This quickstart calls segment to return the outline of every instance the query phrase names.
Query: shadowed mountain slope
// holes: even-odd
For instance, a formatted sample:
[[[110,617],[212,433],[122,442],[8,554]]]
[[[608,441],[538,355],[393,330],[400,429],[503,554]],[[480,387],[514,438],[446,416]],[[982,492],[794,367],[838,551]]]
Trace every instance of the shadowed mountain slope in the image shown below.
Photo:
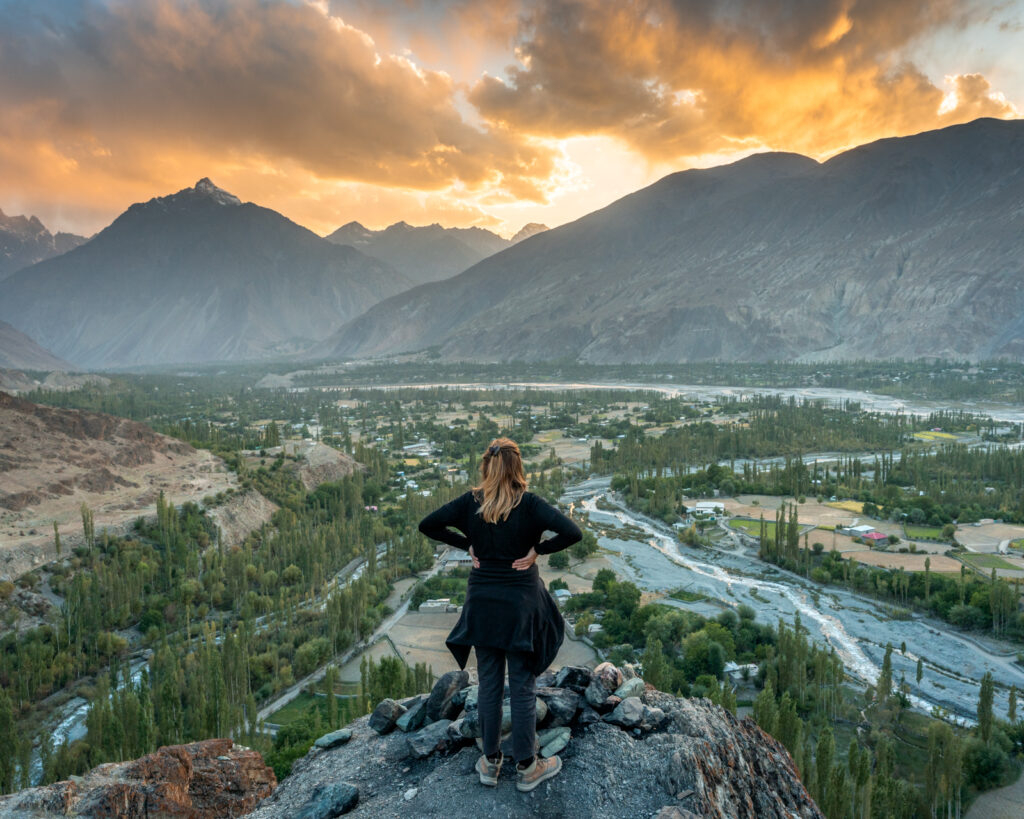
[[[585,217],[494,255],[449,281],[422,286],[385,301],[346,325],[314,352],[321,357],[368,356],[437,347],[444,359],[537,360],[568,356],[591,362],[804,359],[1024,356],[1024,121],[985,120],[858,147],[821,164],[794,154],[761,153],[727,166],[676,173]]]
[[[380,300],[407,288],[411,283],[392,268],[349,247],[335,246],[276,212],[238,199],[206,179],[179,193],[134,205],[92,240],[62,256],[29,267],[0,284],[0,316],[75,365],[94,368],[167,363],[246,359],[301,350]]]
[[[392,266],[417,284],[437,281],[454,276],[485,258],[537,233],[546,230],[545,226],[532,223],[524,227],[511,240],[507,240],[490,231],[478,227],[464,228],[445,228],[438,224],[416,227],[401,221],[379,231],[370,230],[357,222],[350,222],[326,237],[330,242],[351,246]]]

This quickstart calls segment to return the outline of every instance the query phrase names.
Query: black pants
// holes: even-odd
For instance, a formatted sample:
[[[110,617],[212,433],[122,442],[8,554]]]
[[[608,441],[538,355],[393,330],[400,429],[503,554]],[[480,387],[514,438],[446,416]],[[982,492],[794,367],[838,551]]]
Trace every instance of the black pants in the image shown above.
[[[499,749],[506,660],[508,668],[512,725],[512,739],[513,755],[517,762],[532,758],[535,752],[536,704],[535,676],[527,669],[528,654],[475,646],[479,682],[478,707],[484,754],[495,755]]]

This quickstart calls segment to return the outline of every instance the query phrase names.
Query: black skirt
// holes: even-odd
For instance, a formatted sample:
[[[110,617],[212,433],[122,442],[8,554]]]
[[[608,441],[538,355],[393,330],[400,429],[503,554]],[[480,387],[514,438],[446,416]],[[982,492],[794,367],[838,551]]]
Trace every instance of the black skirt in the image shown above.
[[[481,567],[472,569],[468,581],[465,602],[459,619],[445,642],[461,669],[465,668],[472,645],[525,653],[531,655],[529,665],[535,676],[542,673],[552,664],[564,638],[564,621],[557,604],[544,586],[536,564],[523,571],[512,569],[507,561],[482,561]]]

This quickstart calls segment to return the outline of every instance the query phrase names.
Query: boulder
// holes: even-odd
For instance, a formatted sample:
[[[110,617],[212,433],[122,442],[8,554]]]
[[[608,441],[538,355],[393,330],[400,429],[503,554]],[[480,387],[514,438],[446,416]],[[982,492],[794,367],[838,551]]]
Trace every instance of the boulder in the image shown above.
[[[625,728],[630,729],[639,727],[643,720],[645,707],[639,697],[634,696],[626,698],[610,713],[603,717],[604,721]]]
[[[393,730],[398,719],[407,711],[403,706],[392,699],[386,698],[379,703],[371,714],[368,722],[369,726],[379,734],[385,734]]]
[[[349,812],[357,805],[359,798],[359,792],[357,787],[349,783],[341,782],[321,785],[315,788],[307,802],[303,805],[295,816],[295,819],[331,819]]]
[[[587,704],[583,703],[576,720],[576,724],[580,726],[586,726],[601,721],[600,714]]]
[[[401,732],[408,733],[416,731],[423,727],[426,721],[427,713],[427,699],[424,695],[412,701],[405,712],[396,720],[396,726]]]
[[[501,732],[505,733],[511,730],[512,718],[510,704],[507,703],[502,706]],[[544,700],[538,697],[535,701],[535,707],[536,723],[539,724],[546,718],[548,711],[548,707]]]
[[[571,738],[571,729],[567,726],[563,727],[554,728],[539,732],[537,738],[540,749],[540,755],[546,758],[556,755],[561,752],[568,744]]]
[[[456,742],[449,733],[450,720],[441,719],[426,726],[408,737],[409,754],[415,758],[422,759],[437,751],[445,752],[456,746]]]
[[[477,708],[479,687],[478,685],[471,685],[462,690],[461,694],[464,694],[464,710],[468,712]]]
[[[471,739],[477,738],[481,736],[478,711],[474,710],[465,714],[462,718],[458,720],[460,733],[464,738]]]
[[[617,725],[628,730],[633,729],[645,733],[659,728],[666,720],[666,716],[662,708],[646,706],[639,697],[627,697],[614,710],[603,718],[605,722]]]
[[[614,691],[625,681],[621,670],[613,664],[609,662],[603,662],[594,668],[593,677],[602,680],[606,689],[610,693]]]
[[[352,731],[346,727],[323,735],[314,742],[314,746],[323,750],[329,749],[347,743],[352,737]]]
[[[600,679],[594,678],[585,691],[585,698],[588,704],[596,710],[602,713],[609,711],[614,707],[615,703],[608,703],[611,692]]]
[[[537,693],[538,699],[542,699],[547,705],[550,726],[555,727],[569,725],[573,720],[580,705],[580,695],[568,688],[545,687],[537,687]]]
[[[639,697],[644,693],[645,689],[644,681],[638,677],[633,677],[628,679],[614,691],[614,695],[624,700],[630,697]]]
[[[592,672],[587,667],[569,666],[565,666],[556,673],[553,683],[553,687],[564,688],[568,688],[582,695],[592,680]]]
[[[451,720],[462,710],[460,705],[453,703],[453,699],[458,692],[469,686],[469,673],[463,670],[446,672],[436,682],[427,701],[426,717],[428,721]]]

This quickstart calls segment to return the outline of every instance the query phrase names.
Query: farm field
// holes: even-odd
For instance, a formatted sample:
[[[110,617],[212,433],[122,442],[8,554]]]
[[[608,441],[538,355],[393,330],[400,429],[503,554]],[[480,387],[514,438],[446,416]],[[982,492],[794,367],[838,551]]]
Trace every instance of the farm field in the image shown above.
[[[861,564],[890,569],[902,569],[912,572],[925,572],[925,559],[930,559],[930,571],[936,573],[959,574],[961,563],[955,559],[941,555],[930,555],[922,553],[911,553],[888,552],[869,550],[845,552],[844,557],[856,559]]]
[[[940,527],[935,527],[911,524],[905,524],[903,528],[906,538],[912,540],[920,539],[929,540],[941,540],[942,531]]]

